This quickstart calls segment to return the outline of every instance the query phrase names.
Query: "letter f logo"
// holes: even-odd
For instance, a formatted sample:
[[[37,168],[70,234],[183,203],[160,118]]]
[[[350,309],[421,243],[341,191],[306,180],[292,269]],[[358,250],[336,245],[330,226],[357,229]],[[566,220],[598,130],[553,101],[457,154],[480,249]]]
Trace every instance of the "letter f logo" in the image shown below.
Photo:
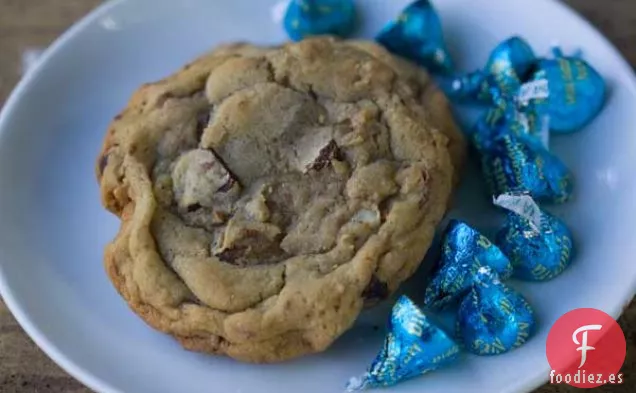
[[[576,344],[581,346],[577,348],[577,351],[581,351],[581,362],[578,368],[580,369],[585,364],[587,351],[594,350],[597,348],[587,345],[588,341],[588,331],[593,330],[597,330],[597,331],[602,329],[602,325],[585,325],[575,330],[572,336],[572,341]],[[581,342],[577,339],[577,335],[582,332],[582,338]]]

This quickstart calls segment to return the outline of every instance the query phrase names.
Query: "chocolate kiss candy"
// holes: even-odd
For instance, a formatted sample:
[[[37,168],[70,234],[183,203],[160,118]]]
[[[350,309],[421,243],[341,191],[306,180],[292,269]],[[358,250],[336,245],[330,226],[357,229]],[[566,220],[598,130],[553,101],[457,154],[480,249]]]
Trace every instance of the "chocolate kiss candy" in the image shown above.
[[[442,255],[438,270],[434,275],[426,290],[424,303],[429,307],[435,309],[441,308],[456,300],[467,292],[473,284],[473,279],[480,267],[489,266],[505,280],[512,275],[512,266],[509,260],[498,247],[493,244],[485,237],[465,223],[457,220],[452,220],[447,227],[442,248]]]
[[[548,281],[558,276],[570,266],[574,254],[572,234],[563,222],[556,217],[540,209],[529,195],[505,194],[495,198],[495,204],[508,210],[507,219],[503,227],[496,236],[496,242],[511,260],[514,270],[514,276],[520,279],[531,281]]]
[[[573,178],[567,167],[554,155],[547,150],[540,139],[528,133],[525,125],[516,118],[508,113],[506,109],[498,107],[489,110],[478,122],[472,132],[472,140],[480,156],[483,174],[494,196],[511,192],[527,192],[537,201],[556,203],[562,203],[570,199],[573,189]]]
[[[387,25],[376,38],[379,43],[395,54],[405,57],[427,68],[432,72],[449,73],[453,67],[452,60],[445,45],[440,20],[434,8],[428,0],[418,0],[411,4],[400,14],[398,18]]]
[[[490,88],[494,87],[498,88],[502,94],[512,98],[517,92],[528,74],[532,69],[537,59],[530,45],[522,38],[516,36],[508,39],[499,44],[491,53],[486,66],[482,69],[463,76],[455,77],[442,82],[442,86],[449,96],[453,99],[479,102],[493,104]]]
[[[389,330],[382,349],[365,374],[360,378],[352,378],[347,385],[347,391],[352,392],[370,388],[392,386],[404,380],[421,375],[453,362],[458,358],[460,351],[459,346],[440,328],[434,325],[418,307],[407,296],[401,296],[393,307],[389,323]]]
[[[522,295],[501,283],[496,274],[489,267],[481,267],[475,278],[475,285],[461,303],[458,314],[458,332],[466,349],[475,354],[485,356],[501,354],[523,345],[533,335],[535,328],[535,321],[532,309]]]
[[[336,35],[344,38],[350,35],[355,28],[356,18],[356,12],[353,0],[292,0],[287,9],[284,19],[284,26],[290,38],[295,41],[299,41],[309,36],[322,35]]]
[[[555,50],[556,58],[552,59],[541,59],[537,64],[537,70],[532,77],[532,81],[527,84],[531,87],[540,84],[544,84],[545,88],[540,89],[537,94],[520,92],[519,100],[533,106],[538,114],[550,117],[550,130],[559,133],[569,133],[578,131],[594,119],[602,110],[606,97],[606,84],[600,74],[585,61],[576,57],[564,57],[560,50]]]

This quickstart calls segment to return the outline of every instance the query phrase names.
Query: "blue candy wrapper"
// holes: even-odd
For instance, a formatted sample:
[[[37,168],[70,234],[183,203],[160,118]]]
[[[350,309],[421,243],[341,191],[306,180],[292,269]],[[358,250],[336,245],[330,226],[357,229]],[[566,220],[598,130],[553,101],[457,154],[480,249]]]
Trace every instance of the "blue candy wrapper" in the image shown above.
[[[508,39],[499,44],[491,53],[486,66],[482,69],[463,76],[452,77],[442,82],[442,87],[452,99],[471,102],[479,102],[487,104],[493,104],[492,87],[496,88],[505,96],[513,99],[530,72],[537,59],[530,45],[520,37],[515,36]]]
[[[458,358],[460,351],[459,346],[440,328],[434,325],[418,307],[407,296],[401,296],[393,308],[389,323],[389,332],[385,340],[384,345],[367,372],[360,378],[352,378],[348,383],[346,388],[348,392],[360,391],[371,388],[392,386],[400,382],[426,373],[453,362]]]
[[[604,80],[598,72],[582,59],[575,57],[565,57],[558,48],[555,52],[556,58],[552,59],[541,59],[536,66],[536,71],[532,77],[531,82],[523,86],[518,96],[520,102],[531,107],[540,116],[549,116],[551,131],[559,133],[571,133],[581,129],[595,118],[602,110],[606,97],[606,85]]]
[[[445,44],[439,17],[429,0],[417,0],[406,8],[395,21],[390,22],[375,39],[390,51],[396,54],[409,59],[427,68],[432,72],[449,73],[453,68],[453,63]]]
[[[472,353],[483,356],[497,355],[507,352],[524,344],[533,335],[535,328],[535,321],[532,309],[526,300],[517,292],[501,283],[496,274],[489,267],[481,267],[475,278],[475,284],[469,293],[462,301],[458,313],[458,331],[465,348]]]
[[[503,227],[496,236],[496,242],[505,254],[509,256],[514,268],[514,276],[520,279],[531,281],[546,281],[555,278],[570,266],[574,255],[572,234],[563,222],[556,217],[540,209],[529,195],[506,194],[500,196],[495,200],[495,204],[508,210],[507,219]]]
[[[321,35],[335,35],[345,38],[351,34],[354,30],[356,25],[356,8],[353,0],[292,0],[287,9],[284,19],[284,26],[290,38],[295,41],[299,41],[310,36]]]
[[[499,124],[509,127],[509,130],[519,136],[524,137],[529,135],[535,138],[530,138],[530,142],[534,142],[537,138],[543,147],[549,149],[550,124],[549,120],[549,116],[538,113],[534,104],[527,101],[523,102],[518,98],[522,95],[537,97],[547,97],[547,82],[543,81],[539,81],[522,85],[517,96],[512,96],[504,94],[501,89],[494,80],[494,76],[488,77],[489,95],[495,107],[490,107],[490,113],[485,116],[478,122],[477,126],[487,135],[492,131],[488,129]]]
[[[480,267],[489,266],[503,279],[507,279],[512,275],[513,269],[509,260],[497,246],[490,242],[487,238],[465,223],[457,220],[452,220],[447,227],[444,237],[442,249],[442,255],[438,270],[434,275],[426,290],[424,302],[427,307],[434,309],[440,309],[457,300],[467,292],[473,284],[473,279]]]
[[[472,140],[480,156],[483,175],[493,195],[498,195],[511,192],[527,192],[537,201],[553,203],[562,203],[570,199],[573,191],[573,176],[566,166],[544,146],[545,142],[534,135],[536,126],[529,126],[527,122],[522,121],[524,114],[514,111],[510,111],[504,107],[497,107],[489,109],[477,123],[471,134]]]

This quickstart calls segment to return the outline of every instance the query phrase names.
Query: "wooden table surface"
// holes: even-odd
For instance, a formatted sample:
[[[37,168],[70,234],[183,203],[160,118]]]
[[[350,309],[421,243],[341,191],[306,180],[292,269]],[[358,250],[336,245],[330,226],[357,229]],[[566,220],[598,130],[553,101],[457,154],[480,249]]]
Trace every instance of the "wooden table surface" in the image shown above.
[[[29,48],[45,47],[75,21],[83,16],[98,4],[98,0],[0,0],[0,107],[21,75],[22,52]],[[23,332],[0,298],[0,392],[34,392],[43,393],[62,392],[77,393],[90,391],[64,372],[43,354]],[[622,52],[632,66],[636,66],[636,0],[565,0],[604,32]],[[628,357],[622,371],[625,375],[625,385],[598,387],[597,392],[636,392],[636,303],[633,303],[620,320],[628,341]],[[562,386],[545,386],[536,393],[554,393],[573,392],[577,389]]]

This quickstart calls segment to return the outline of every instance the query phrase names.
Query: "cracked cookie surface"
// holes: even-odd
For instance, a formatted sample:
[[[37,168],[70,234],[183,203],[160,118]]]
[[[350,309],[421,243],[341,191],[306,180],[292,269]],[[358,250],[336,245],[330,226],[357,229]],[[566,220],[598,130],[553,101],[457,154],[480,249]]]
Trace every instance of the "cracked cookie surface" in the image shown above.
[[[96,167],[104,205],[123,220],[119,234],[106,250],[105,265],[112,282],[134,311],[153,327],[175,336],[187,349],[228,355],[243,361],[273,362],[323,350],[352,325],[364,305],[386,297],[415,271],[431,243],[435,227],[443,218],[464,152],[464,143],[451,118],[447,103],[422,70],[393,57],[375,44],[319,38],[277,48],[262,48],[241,44],[225,46],[191,63],[167,79],[141,87],[110,127]]]

